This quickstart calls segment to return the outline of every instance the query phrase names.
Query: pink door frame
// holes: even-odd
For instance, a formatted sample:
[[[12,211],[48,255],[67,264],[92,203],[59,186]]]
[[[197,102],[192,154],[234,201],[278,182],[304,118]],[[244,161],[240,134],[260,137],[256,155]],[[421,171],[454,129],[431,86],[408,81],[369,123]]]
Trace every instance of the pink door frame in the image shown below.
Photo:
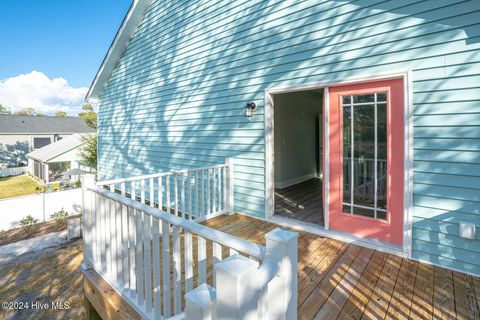
[[[329,228],[361,237],[371,238],[398,245],[402,245],[404,236],[404,154],[405,150],[404,135],[404,79],[393,79],[343,85],[329,87],[329,117],[328,121],[329,129],[329,189],[328,193],[329,219]],[[385,221],[344,213],[342,209],[343,172],[342,127],[342,117],[340,100],[342,95],[351,95],[368,93],[387,92],[387,141],[388,146],[387,157],[387,174],[388,178],[387,193],[387,220]]]

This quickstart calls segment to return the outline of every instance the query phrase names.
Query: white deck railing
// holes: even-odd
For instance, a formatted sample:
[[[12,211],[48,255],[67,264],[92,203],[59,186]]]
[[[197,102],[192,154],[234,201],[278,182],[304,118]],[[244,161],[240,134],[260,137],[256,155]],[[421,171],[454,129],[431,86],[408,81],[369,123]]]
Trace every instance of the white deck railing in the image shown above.
[[[204,217],[215,211],[207,211],[202,215],[182,204],[189,201],[172,202],[172,206],[162,205],[160,193],[145,204],[146,190],[141,187],[138,198],[135,186],[130,185],[131,191],[128,198],[126,184],[139,181],[135,179],[126,179],[120,182],[112,181],[95,186],[92,176],[83,176],[84,226],[84,268],[94,268],[144,319],[165,319],[174,316],[180,319],[292,319],[296,318],[297,254],[297,234],[277,229],[266,235],[266,247],[241,239],[190,220]],[[156,176],[142,177],[140,181],[160,177]],[[228,202],[222,200],[223,208],[228,208]],[[162,176],[180,175],[176,172]],[[195,170],[205,172],[212,168]],[[114,186],[119,183],[120,191]]]
[[[162,173],[102,181],[97,183],[97,185],[127,196],[142,203],[146,203],[165,211],[181,217],[199,222],[212,217],[233,211],[233,163],[232,159],[227,159],[226,163],[208,167]]]

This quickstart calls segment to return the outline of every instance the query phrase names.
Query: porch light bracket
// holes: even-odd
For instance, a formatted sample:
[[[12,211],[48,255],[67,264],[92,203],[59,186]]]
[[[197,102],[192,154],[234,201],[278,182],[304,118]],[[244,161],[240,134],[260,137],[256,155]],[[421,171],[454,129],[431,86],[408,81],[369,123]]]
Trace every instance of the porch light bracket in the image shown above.
[[[257,108],[256,104],[253,102],[248,102],[245,108],[245,112],[244,114],[246,118],[251,118],[256,110]]]

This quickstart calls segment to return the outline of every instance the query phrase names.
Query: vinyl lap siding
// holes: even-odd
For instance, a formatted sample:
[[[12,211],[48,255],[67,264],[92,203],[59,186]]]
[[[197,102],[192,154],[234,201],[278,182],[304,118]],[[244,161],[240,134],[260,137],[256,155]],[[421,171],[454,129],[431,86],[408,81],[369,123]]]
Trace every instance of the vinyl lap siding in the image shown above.
[[[188,1],[158,0],[152,3],[100,98],[99,125],[99,170],[101,179],[113,178],[221,163],[228,157],[235,157],[235,211],[259,217],[264,216],[265,178],[263,98],[265,88],[327,81],[340,78],[412,67],[414,83],[414,203],[413,257],[470,272],[480,273],[480,240],[464,240],[458,237],[458,221],[473,221],[480,227],[480,7],[479,1],[320,1]],[[253,118],[243,118],[243,108],[250,100],[260,107]]]

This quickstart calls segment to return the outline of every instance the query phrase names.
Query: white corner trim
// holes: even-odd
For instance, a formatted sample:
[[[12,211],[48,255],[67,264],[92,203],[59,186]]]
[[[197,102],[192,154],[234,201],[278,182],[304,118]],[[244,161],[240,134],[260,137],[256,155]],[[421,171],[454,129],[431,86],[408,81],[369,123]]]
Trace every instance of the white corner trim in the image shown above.
[[[265,175],[265,218],[268,219],[273,217],[274,211],[274,139],[273,133],[274,131],[274,122],[273,99],[272,95],[267,91],[265,91],[264,96],[264,111],[265,133],[265,166],[266,170]]]
[[[413,74],[412,69],[408,69],[403,77],[404,83],[404,223],[403,230],[404,234],[403,239],[403,246],[404,252],[410,259],[412,256],[412,236],[413,214],[413,135]]]
[[[105,85],[124,52],[128,43],[136,30],[138,25],[142,19],[151,0],[133,0],[133,1],[121,25],[114,38],[106,55],[103,60],[99,70],[98,70],[85,98],[86,102],[97,100],[103,90]]]
[[[323,152],[325,161],[322,160],[324,166],[323,173],[324,171],[323,177],[324,195],[323,199],[324,221],[324,226],[326,230],[329,230],[329,175],[330,177],[329,170],[329,109],[330,101],[329,92],[329,88],[325,86],[324,91],[324,104],[323,109],[324,125]]]

